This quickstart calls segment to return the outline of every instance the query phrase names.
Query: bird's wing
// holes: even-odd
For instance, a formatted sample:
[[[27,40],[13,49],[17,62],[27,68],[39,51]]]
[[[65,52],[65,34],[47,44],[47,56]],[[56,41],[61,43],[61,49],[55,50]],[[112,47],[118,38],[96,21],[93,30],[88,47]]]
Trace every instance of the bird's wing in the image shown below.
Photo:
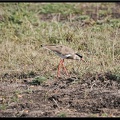
[[[56,53],[58,55],[63,58],[63,57],[66,58],[72,58],[72,57],[74,53],[74,51],[72,49],[62,45],[45,45],[44,48],[45,48]]]
[[[66,54],[68,55],[64,55],[67,57],[73,56],[70,54]]]

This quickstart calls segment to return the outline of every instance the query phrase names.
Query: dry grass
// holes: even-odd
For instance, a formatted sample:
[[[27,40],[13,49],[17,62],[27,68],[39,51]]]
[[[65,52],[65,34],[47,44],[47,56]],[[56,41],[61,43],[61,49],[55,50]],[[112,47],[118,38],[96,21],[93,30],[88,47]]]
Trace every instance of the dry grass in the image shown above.
[[[99,72],[113,71],[111,72],[119,73],[120,69],[120,40],[119,41],[120,35],[120,31],[119,27],[120,23],[115,23],[117,24],[114,28],[111,24],[105,23],[100,25],[95,23],[94,25],[90,25],[81,27],[81,21],[74,21],[74,14],[71,21],[69,16],[67,21],[63,22],[59,22],[55,15],[50,22],[48,21],[44,21],[40,19],[39,9],[34,7],[38,5],[41,7],[40,4],[25,4],[25,2],[23,7],[21,6],[21,2],[18,9],[15,5],[16,10],[13,14],[13,9],[11,5],[6,5],[1,3],[0,5],[3,12],[0,17],[4,17],[0,24],[1,28],[0,29],[1,33],[0,34],[0,49],[1,47],[0,54],[0,74],[10,73],[14,72],[15,73],[20,72],[28,73],[31,71],[36,72],[40,74],[44,74],[44,76],[56,76],[56,69],[59,61],[59,57],[58,57],[52,53],[40,48],[40,44],[63,44],[71,47],[82,54],[87,62],[85,63],[70,60],[66,60],[66,65],[68,69],[71,74],[81,76],[88,72],[92,73]],[[29,10],[24,8],[28,8],[32,9],[29,14]],[[90,5],[86,4],[88,8],[88,6]],[[92,5],[95,6],[95,4]],[[108,8],[109,10],[109,5]],[[35,9],[35,14],[34,12]],[[80,7],[80,3],[79,6]]]

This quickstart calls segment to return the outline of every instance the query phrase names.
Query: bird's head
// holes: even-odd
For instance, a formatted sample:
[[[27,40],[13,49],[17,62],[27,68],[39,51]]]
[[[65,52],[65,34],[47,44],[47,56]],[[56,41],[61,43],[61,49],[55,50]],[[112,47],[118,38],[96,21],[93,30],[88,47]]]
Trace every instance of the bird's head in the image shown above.
[[[77,53],[76,52],[77,57],[80,57],[78,59],[83,61],[84,63],[85,61],[83,58],[83,56]]]

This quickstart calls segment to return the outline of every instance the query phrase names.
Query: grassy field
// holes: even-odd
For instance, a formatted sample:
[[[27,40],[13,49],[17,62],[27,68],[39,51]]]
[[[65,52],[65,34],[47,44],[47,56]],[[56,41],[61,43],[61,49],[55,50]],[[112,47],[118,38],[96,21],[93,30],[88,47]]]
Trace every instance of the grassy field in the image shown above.
[[[42,44],[63,44],[72,48],[81,53],[84,57],[87,62],[87,64],[75,62],[76,61],[69,61],[66,65],[70,72],[75,73],[78,75],[81,75],[87,72],[102,72],[111,71],[115,73],[113,74],[117,74],[120,70],[120,39],[119,41],[120,35],[120,19],[114,15],[113,9],[115,9],[115,3],[54,3],[1,3],[0,6],[1,11],[0,16],[0,49],[1,47],[0,55],[1,59],[0,60],[1,64],[0,69],[1,74],[8,72],[26,72],[28,73],[33,72],[37,72],[41,73],[45,75],[54,75],[55,71],[54,70],[57,66],[60,59],[51,53],[50,54],[46,51],[39,47]]]
[[[86,63],[76,61],[68,60],[65,61],[66,68],[67,68],[71,76],[81,77],[87,74],[105,73],[110,72],[114,79],[120,81],[120,12],[119,14],[120,8],[119,4],[112,2],[114,3],[69,3],[19,3],[0,3],[0,76],[8,74],[13,75],[18,75],[24,74],[28,76],[35,74],[40,75],[46,78],[55,78],[57,72],[57,68],[60,58],[53,53],[41,48],[41,44],[60,44],[68,46],[72,48],[82,54],[86,62]],[[1,77],[1,81],[3,81],[2,77]]]

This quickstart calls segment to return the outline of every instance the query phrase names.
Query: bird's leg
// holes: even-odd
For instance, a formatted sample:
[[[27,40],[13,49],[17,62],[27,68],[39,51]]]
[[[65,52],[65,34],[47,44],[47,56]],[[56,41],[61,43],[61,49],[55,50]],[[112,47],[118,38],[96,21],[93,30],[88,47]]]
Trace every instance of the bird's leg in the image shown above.
[[[59,65],[58,66],[57,77],[61,76],[60,75],[60,67],[63,61],[63,59],[61,59]]]
[[[67,76],[68,75],[69,75],[66,68],[65,69],[64,62],[64,58],[62,62],[63,63],[61,63],[64,70]]]

